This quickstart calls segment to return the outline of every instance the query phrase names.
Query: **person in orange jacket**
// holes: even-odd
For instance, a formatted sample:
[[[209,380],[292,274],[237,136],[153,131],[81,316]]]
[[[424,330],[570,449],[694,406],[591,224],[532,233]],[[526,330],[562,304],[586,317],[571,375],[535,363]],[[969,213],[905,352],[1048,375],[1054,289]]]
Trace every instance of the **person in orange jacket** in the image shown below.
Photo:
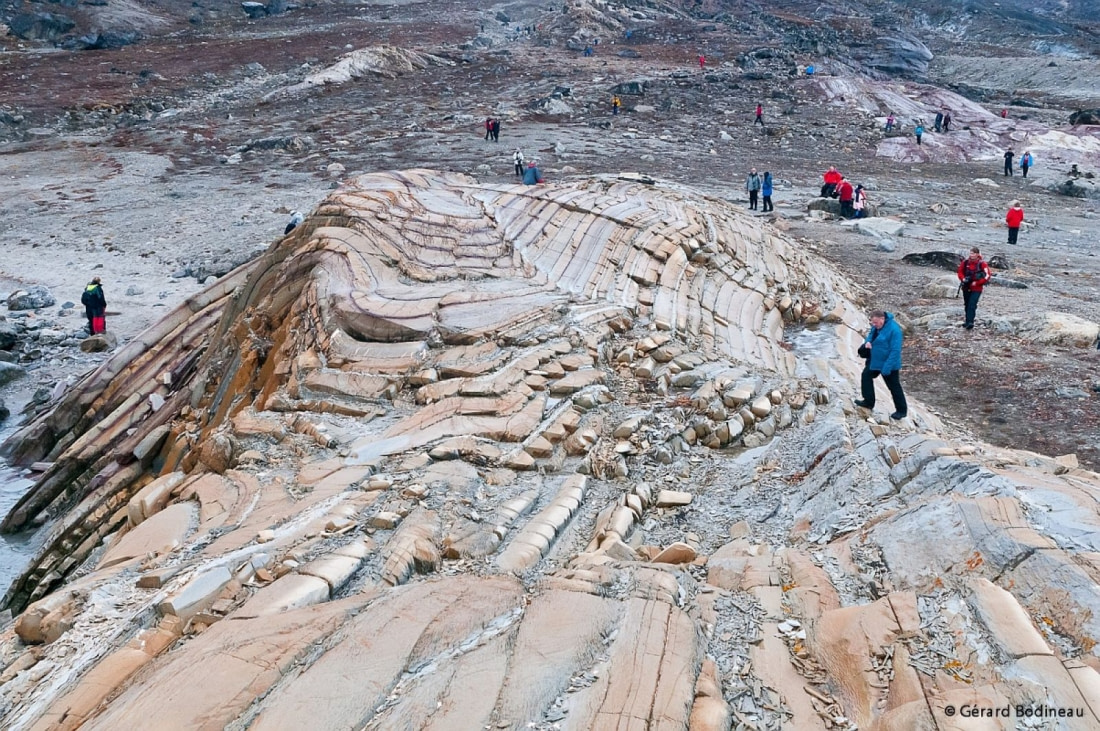
[[[1008,228],[1008,244],[1012,245],[1016,245],[1020,227],[1024,218],[1024,211],[1019,201],[1012,201],[1011,206],[1006,215],[1006,224]]]

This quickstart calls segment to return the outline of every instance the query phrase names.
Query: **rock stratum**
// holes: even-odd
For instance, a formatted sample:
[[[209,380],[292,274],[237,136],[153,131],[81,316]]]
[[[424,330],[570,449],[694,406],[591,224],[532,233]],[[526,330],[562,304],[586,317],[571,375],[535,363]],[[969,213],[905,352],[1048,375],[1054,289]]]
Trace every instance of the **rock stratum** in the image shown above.
[[[115,354],[6,443],[15,461],[47,463],[37,484],[3,521],[5,531],[43,524],[49,538],[4,599],[17,619],[0,637],[0,712],[5,729],[213,728],[938,729],[1013,728],[1016,719],[960,717],[955,709],[1026,706],[1072,714],[1042,717],[1048,728],[1100,728],[1100,560],[1099,481],[1072,460],[992,447],[952,433],[917,403],[903,424],[883,424],[850,407],[864,316],[855,291],[831,266],[719,199],[629,175],[538,187],[481,184],[463,175],[413,170],[361,176],[332,194],[293,232],[195,296]]]

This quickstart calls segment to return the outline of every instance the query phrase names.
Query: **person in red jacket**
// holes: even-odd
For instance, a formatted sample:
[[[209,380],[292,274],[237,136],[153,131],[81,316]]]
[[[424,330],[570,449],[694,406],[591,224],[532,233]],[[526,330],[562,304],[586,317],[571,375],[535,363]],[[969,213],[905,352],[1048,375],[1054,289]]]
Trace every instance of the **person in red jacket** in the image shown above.
[[[1024,219],[1024,212],[1019,201],[1013,201],[1006,215],[1006,224],[1008,228],[1008,244],[1012,245],[1016,245],[1019,231],[1021,224]]]
[[[837,191],[841,209],[841,214],[844,218],[849,219],[853,217],[854,213],[853,201],[854,199],[854,189],[850,182],[843,178],[837,187]]]
[[[976,312],[977,304],[984,286],[991,278],[989,267],[982,257],[978,247],[973,247],[968,258],[960,262],[957,272],[964,303],[964,313],[965,317],[964,326],[968,330],[973,329]]]
[[[837,171],[835,167],[830,167],[828,171],[823,175],[824,184],[821,190],[820,197],[836,197],[835,191],[837,186],[842,179],[842,175]]]
[[[754,127],[758,122],[762,127],[765,126],[763,121],[762,116],[763,111],[762,104],[758,103],[755,109],[755,116]]]

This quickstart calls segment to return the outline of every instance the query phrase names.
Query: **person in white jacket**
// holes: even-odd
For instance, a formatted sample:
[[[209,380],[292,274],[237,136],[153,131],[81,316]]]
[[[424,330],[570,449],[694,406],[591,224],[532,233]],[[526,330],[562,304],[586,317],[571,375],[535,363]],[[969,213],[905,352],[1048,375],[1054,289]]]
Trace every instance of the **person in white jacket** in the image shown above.
[[[524,172],[524,165],[525,159],[521,150],[517,148],[513,154],[513,159],[515,175],[521,177]]]

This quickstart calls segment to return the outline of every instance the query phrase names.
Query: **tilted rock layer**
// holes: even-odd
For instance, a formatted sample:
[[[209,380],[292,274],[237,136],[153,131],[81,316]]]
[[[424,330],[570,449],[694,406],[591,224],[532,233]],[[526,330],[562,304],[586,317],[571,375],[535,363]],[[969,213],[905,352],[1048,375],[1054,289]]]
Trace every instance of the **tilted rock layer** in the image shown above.
[[[120,351],[5,446],[11,458],[50,466],[3,523],[8,531],[46,522],[44,546],[4,599],[19,617],[0,637],[0,712],[10,728],[697,728],[972,728],[954,709],[1038,704],[1074,714],[1046,718],[1055,729],[1100,727],[1098,476],[1061,459],[949,441],[935,418],[916,405],[905,424],[880,425],[848,408],[863,318],[846,283],[828,266],[720,200],[627,177],[553,186],[490,186],[463,176],[415,170],[365,176],[337,192],[262,257],[222,278]]]

